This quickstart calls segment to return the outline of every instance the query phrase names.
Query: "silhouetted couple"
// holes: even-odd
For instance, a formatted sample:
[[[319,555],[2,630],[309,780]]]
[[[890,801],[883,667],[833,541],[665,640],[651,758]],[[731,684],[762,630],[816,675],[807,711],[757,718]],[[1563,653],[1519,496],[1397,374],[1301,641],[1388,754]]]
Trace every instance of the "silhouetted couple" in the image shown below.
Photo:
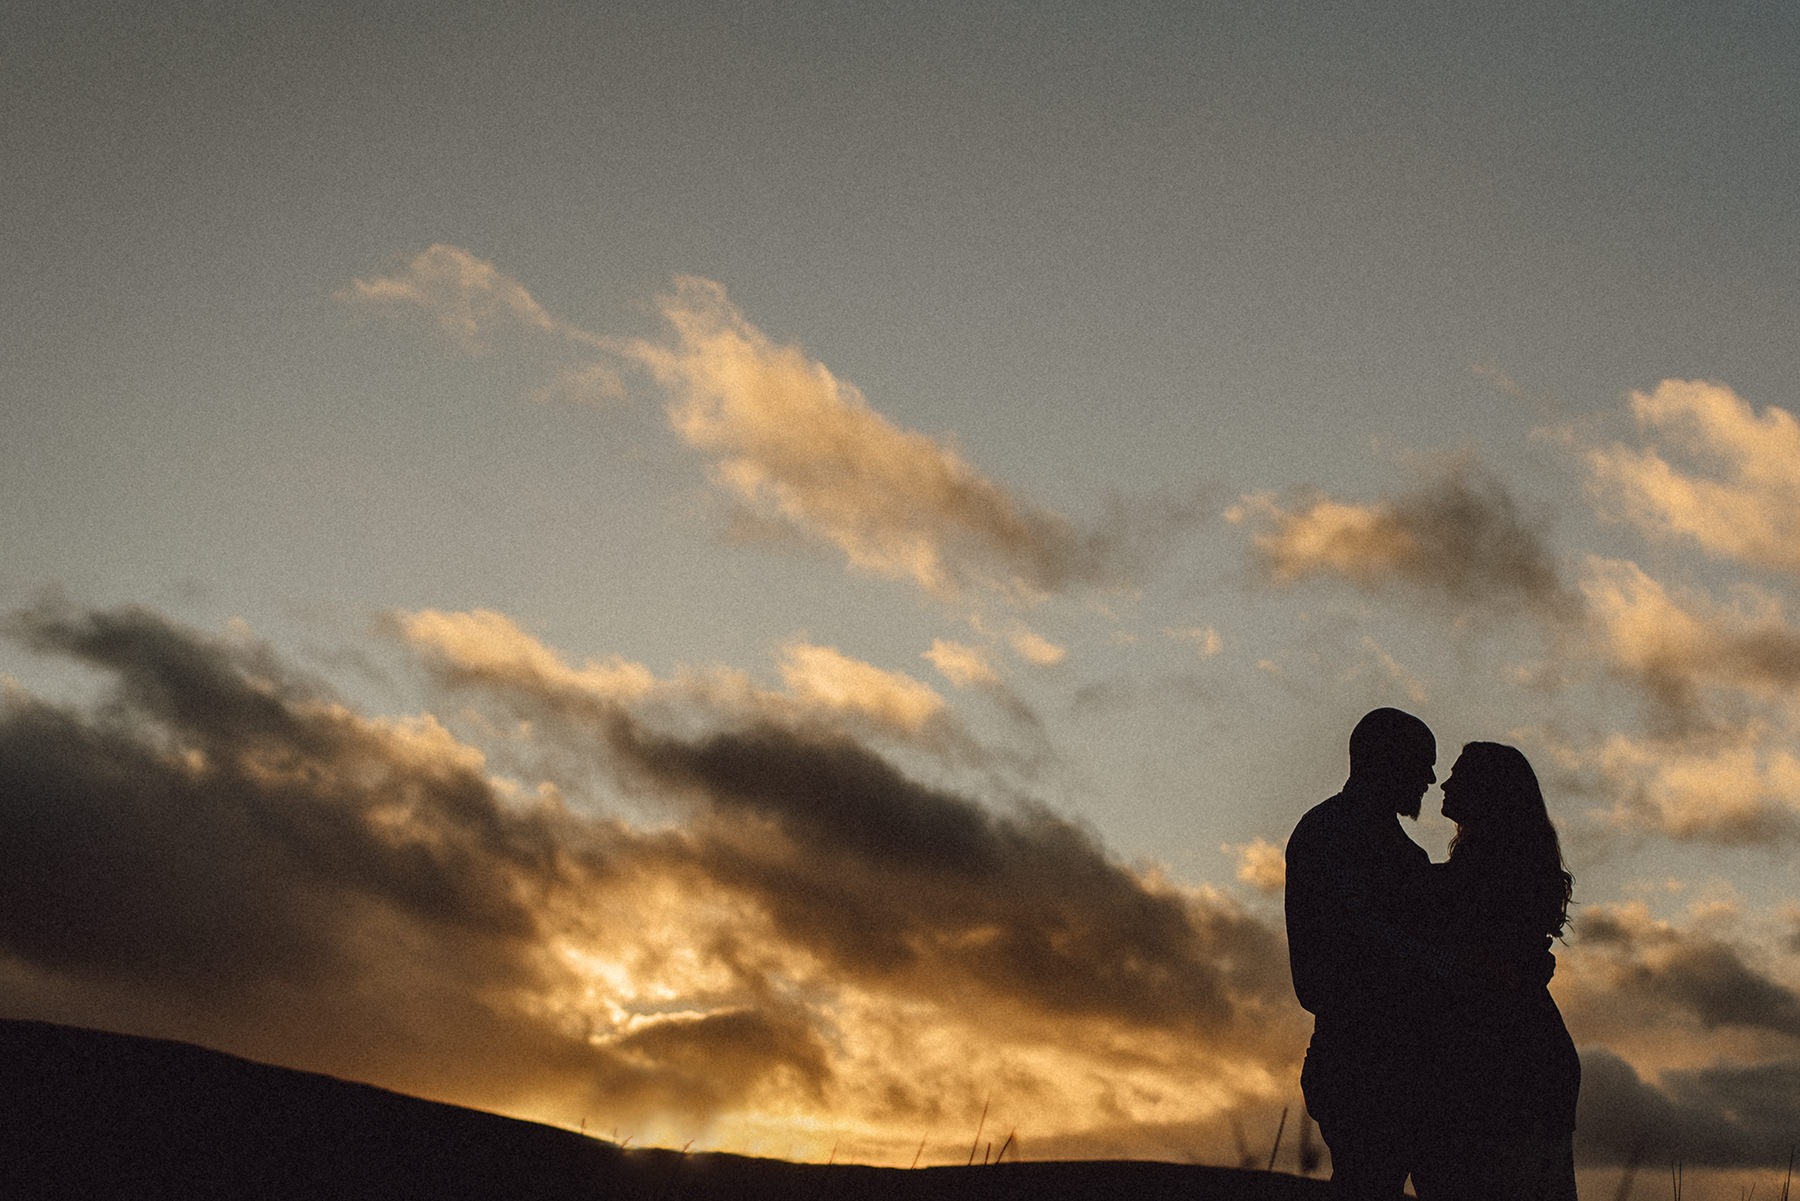
[[[1384,707],[1365,715],[1350,736],[1350,776],[1341,792],[1313,808],[1298,823],[1287,845],[1286,917],[1294,991],[1316,1019],[1301,1078],[1305,1102],[1332,1154],[1334,1195],[1394,1201],[1410,1173],[1419,1199],[1575,1199],[1572,1146],[1580,1062],[1547,986],[1555,962],[1548,949],[1566,923],[1572,884],[1534,772],[1518,749],[1485,741],[1466,744],[1443,787],[1443,814],[1458,824],[1447,862],[1436,865],[1400,826],[1396,814],[1417,818],[1425,791],[1435,782],[1436,744],[1428,726],[1410,714]]]

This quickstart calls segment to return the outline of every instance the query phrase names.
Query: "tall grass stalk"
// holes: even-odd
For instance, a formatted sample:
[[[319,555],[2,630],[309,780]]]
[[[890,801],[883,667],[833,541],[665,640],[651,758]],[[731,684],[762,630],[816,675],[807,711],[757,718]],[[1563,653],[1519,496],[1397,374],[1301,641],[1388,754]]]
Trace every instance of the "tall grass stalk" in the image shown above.
[[[1268,1160],[1267,1171],[1273,1172],[1277,1156],[1285,1128],[1286,1121],[1288,1116],[1289,1108],[1284,1105]]]
[[[991,1093],[984,1102],[984,1106],[966,1166],[972,1166],[974,1154],[980,1146],[981,1133],[985,1125],[985,1121],[991,1102]]]

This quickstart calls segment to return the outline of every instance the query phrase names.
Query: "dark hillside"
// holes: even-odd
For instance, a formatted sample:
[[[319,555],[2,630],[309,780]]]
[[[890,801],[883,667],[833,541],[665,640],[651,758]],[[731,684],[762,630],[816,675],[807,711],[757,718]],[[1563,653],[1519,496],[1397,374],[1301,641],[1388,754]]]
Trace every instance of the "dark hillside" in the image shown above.
[[[336,1201],[725,1201],[822,1201],[839,1198],[949,1201],[1010,1198],[1116,1198],[1227,1201],[1321,1201],[1325,1184],[1284,1175],[1156,1163],[1024,1163],[982,1168],[901,1169],[799,1164],[718,1154],[631,1150],[555,1128],[427,1101],[319,1075],[264,1065],[190,1045],[23,1021],[0,1021],[0,1192],[24,1199]]]

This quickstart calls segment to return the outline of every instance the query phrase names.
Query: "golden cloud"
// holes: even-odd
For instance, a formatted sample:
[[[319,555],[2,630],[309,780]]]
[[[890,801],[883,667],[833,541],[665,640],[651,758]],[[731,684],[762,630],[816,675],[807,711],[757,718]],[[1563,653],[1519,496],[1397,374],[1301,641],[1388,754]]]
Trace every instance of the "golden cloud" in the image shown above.
[[[1246,844],[1226,844],[1220,849],[1233,856],[1237,864],[1236,878],[1261,892],[1268,894],[1281,894],[1285,888],[1285,856],[1283,848],[1258,837]]]
[[[588,342],[591,336],[551,317],[525,288],[491,264],[454,245],[436,244],[414,257],[403,272],[354,282],[336,295],[340,302],[384,307],[401,306],[427,310],[440,329],[468,353],[481,354],[493,349],[492,337],[498,329],[511,326]]]
[[[1439,478],[1397,498],[1351,504],[1315,494],[1285,505],[1267,493],[1246,496],[1226,514],[1233,522],[1253,521],[1262,528],[1252,536],[1258,566],[1267,582],[1283,587],[1312,576],[1336,576],[1364,589],[1380,589],[1397,582],[1436,602],[1503,611],[1524,607],[1556,616],[1567,616],[1574,606],[1537,523],[1527,520],[1504,486],[1467,460],[1456,462]]]
[[[1610,735],[1590,756],[1602,792],[1615,798],[1614,818],[1624,824],[1649,828],[1671,838],[1740,844],[1786,841],[1800,832],[1800,756],[1795,755],[1791,738],[1765,728],[1755,727],[1700,744],[1635,739],[1623,734]]]
[[[669,424],[687,444],[711,458],[710,478],[739,508],[737,523],[747,528],[777,528],[838,547],[856,569],[911,582],[943,598],[980,587],[1025,600],[1078,587],[1121,583],[1154,544],[1196,519],[1193,505],[1180,502],[1130,507],[1115,501],[1098,529],[1083,530],[979,473],[949,441],[901,428],[873,409],[859,390],[795,347],[777,344],[745,319],[716,282],[684,276],[660,306],[673,340],[621,339],[593,333],[550,315],[523,285],[465,249],[438,244],[415,256],[402,272],[355,281],[336,295],[344,304],[422,310],[463,349],[478,355],[527,334],[548,339],[574,358],[534,394],[539,398],[613,402],[626,394],[620,367],[644,368],[669,394]]]
[[[1703,689],[1729,693],[1728,698],[1781,702],[1800,681],[1800,633],[1790,625],[1780,598],[1749,585],[1738,586],[1730,606],[1719,606],[1700,593],[1677,597],[1633,562],[1589,557],[1579,584],[1607,655],[1615,667],[1641,683],[1660,706],[1664,716],[1681,728],[1705,724]]]
[[[947,442],[900,428],[872,409],[860,391],[793,346],[778,345],[744,319],[716,282],[684,277],[661,311],[675,335],[673,346],[637,341],[628,350],[672,395],[670,422],[684,441],[714,457],[713,479],[743,506],[838,546],[854,565],[880,575],[910,580],[930,592],[947,596],[977,583],[1026,596],[1109,579],[1111,553],[1102,538],[1082,534],[1061,517],[1029,505],[981,475]]]
[[[1800,570],[1800,425],[1789,411],[1769,405],[1759,416],[1746,401],[1721,383],[1664,379],[1652,393],[1633,392],[1630,405],[1641,428],[1662,443],[1640,451],[1618,444],[1586,456],[1595,490],[1638,526],[1656,534],[1691,539],[1711,554],[1790,572]]]
[[[982,649],[943,639],[935,639],[932,648],[922,654],[949,681],[958,688],[999,684],[999,677]]]
[[[898,727],[916,731],[943,714],[945,701],[934,689],[903,673],[886,671],[842,654],[834,648],[798,642],[786,646],[780,671],[790,693],[804,704],[865,713]]]
[[[1050,641],[1024,625],[1019,624],[1012,627],[1007,636],[1007,640],[1017,655],[1036,666],[1053,666],[1061,662],[1066,656],[1066,648]]]
[[[535,639],[502,614],[485,609],[462,613],[425,610],[394,615],[392,619],[405,639],[448,673],[471,680],[521,678],[543,687],[590,694],[601,699],[624,701],[644,696],[658,683],[647,668],[615,656],[603,663],[590,660],[580,668],[571,668],[558,654]]]
[[[609,767],[668,818],[642,828],[604,813],[580,780],[525,785],[491,778],[485,755],[428,714],[396,721],[360,715],[246,635],[212,638],[142,609],[87,612],[50,604],[10,616],[5,631],[41,651],[85,661],[117,682],[96,710],[59,709],[16,689],[0,709],[0,989],[9,1011],[177,1037],[467,1103],[660,1141],[823,1158],[841,1138],[845,1157],[908,1162],[922,1137],[965,1139],[970,1108],[992,1095],[996,1114],[1045,1146],[1116,1150],[1120,1126],[1216,1142],[1235,1106],[1276,1104],[1291,1094],[1304,1019],[1289,997],[1279,934],[1216,893],[1179,889],[1116,863],[1079,827],[1038,808],[996,812],[972,797],[917,782],[826,719],[923,695],[826,647],[790,646],[790,708],[744,711],[730,696],[687,689],[688,719],[660,729],[638,715],[667,687],[619,660],[572,667],[499,614],[416,613],[388,621],[448,687],[558,718],[538,731]]]

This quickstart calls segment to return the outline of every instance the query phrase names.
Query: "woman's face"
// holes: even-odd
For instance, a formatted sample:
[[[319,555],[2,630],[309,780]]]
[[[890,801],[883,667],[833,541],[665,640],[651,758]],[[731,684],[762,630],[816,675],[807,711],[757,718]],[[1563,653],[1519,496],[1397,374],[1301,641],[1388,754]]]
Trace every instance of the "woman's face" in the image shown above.
[[[1441,811],[1444,817],[1460,825],[1467,823],[1472,811],[1477,808],[1479,799],[1472,772],[1465,765],[1465,755],[1457,760],[1450,773],[1441,786],[1443,801]]]

